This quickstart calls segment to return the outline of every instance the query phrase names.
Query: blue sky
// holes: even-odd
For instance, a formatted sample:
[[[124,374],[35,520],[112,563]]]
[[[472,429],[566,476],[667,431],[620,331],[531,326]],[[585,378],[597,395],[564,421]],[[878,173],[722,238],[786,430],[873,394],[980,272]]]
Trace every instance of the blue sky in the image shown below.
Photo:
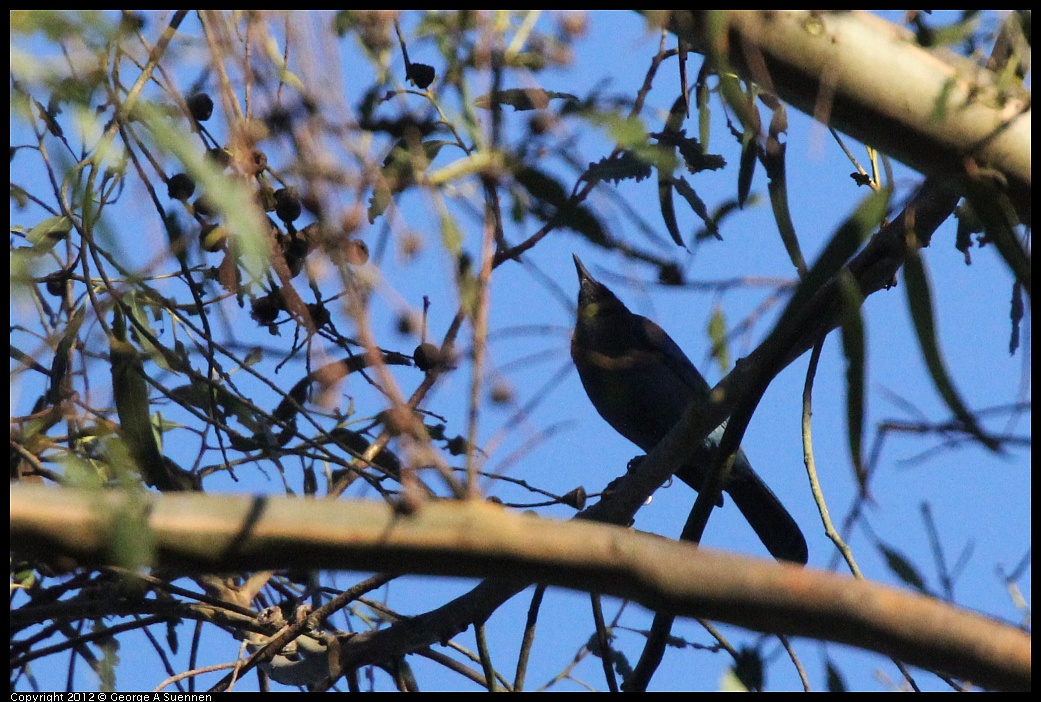
[[[731,358],[746,355],[768,333],[786,299],[771,284],[795,278],[772,218],[761,171],[752,186],[758,201],[724,221],[722,242],[708,242],[689,253],[669,242],[660,216],[654,179],[599,187],[587,202],[613,234],[678,262],[690,283],[743,278],[767,283],[720,290],[654,286],[654,271],[592,246],[567,230],[556,231],[516,263],[505,263],[493,275],[488,382],[504,382],[515,391],[513,407],[488,406],[479,426],[487,467],[561,494],[579,485],[596,493],[639,452],[592,410],[567,355],[577,287],[571,253],[578,253],[591,271],[635,311],[655,319],[682,346],[712,384],[722,376],[709,357],[708,323],[714,310],[722,311],[732,329],[750,317],[756,321],[732,339]],[[937,436],[889,435],[879,456],[864,523],[847,536],[867,578],[899,584],[876,549],[876,538],[914,561],[931,589],[941,589],[920,505],[929,503],[949,564],[972,548],[953,590],[956,603],[1011,622],[1020,620],[997,569],[1011,570],[1030,551],[1030,448],[1012,447],[1001,457],[970,444],[945,448]],[[954,247],[954,221],[940,228],[923,257],[931,278],[940,339],[949,372],[969,407],[979,410],[1030,400],[1030,317],[1023,324],[1023,344],[1015,357],[1008,354],[1011,277],[993,248],[973,249],[971,267]],[[416,311],[430,297],[429,335],[439,341],[457,308],[450,258],[440,248],[434,209],[419,195],[399,198],[390,231],[382,220],[360,233],[376,254],[369,266],[380,282],[370,304],[376,334],[385,346],[407,352],[417,343],[394,330],[403,305]],[[902,285],[871,297],[864,306],[869,360],[866,447],[873,446],[880,422],[947,421],[949,413],[930,381],[912,329]],[[835,568],[835,551],[823,534],[803,469],[799,419],[808,354],[777,376],[755,415],[742,445],[754,466],[801,524],[808,538],[811,568]],[[810,261],[866,193],[848,177],[853,167],[825,129],[791,109],[787,137],[792,217],[804,252]],[[596,85],[603,94],[634,96],[659,42],[632,12],[590,12],[587,35],[578,42],[572,65],[510,82],[581,95]],[[821,480],[834,520],[841,521],[856,498],[845,427],[845,362],[835,334],[826,342],[814,393],[814,448]],[[534,689],[565,668],[593,631],[586,594],[553,590],[543,608],[527,688]],[[795,642],[815,690],[824,687],[824,652],[838,665],[851,689],[886,689],[899,672],[883,657],[810,641]],[[651,689],[716,689],[730,659],[688,648],[669,650]],[[695,184],[710,210],[735,197],[738,145],[727,131],[717,102],[709,149],[726,157],[728,169],[698,175]],[[404,613],[425,612],[471,587],[470,581],[404,578],[385,589],[386,603]],[[637,517],[636,528],[669,536],[678,535],[695,494],[678,483],[658,492]],[[493,658],[504,672],[512,673],[530,590],[508,603],[490,622]],[[711,518],[703,544],[765,557],[766,552],[730,502]],[[424,405],[447,418],[451,433],[464,433],[470,368],[467,364],[443,379]],[[160,678],[156,656],[146,645],[122,649],[121,689],[151,688]],[[674,59],[663,65],[643,115],[651,130],[657,130],[676,95],[678,74]],[[767,689],[799,689],[798,677],[775,640],[764,640],[763,650],[770,658]],[[240,469],[241,483],[215,481],[208,489],[282,493],[281,480],[269,465],[266,474]],[[273,348],[290,341],[256,330],[245,313],[230,304],[224,309],[235,334],[247,343]],[[602,134],[574,121],[560,126],[572,131],[585,162],[598,161],[612,149]],[[112,222],[113,234],[148,251],[166,241],[153,219],[143,219],[145,232]],[[412,656],[423,689],[466,689],[468,683]],[[1000,413],[984,420],[988,430],[1029,438],[1029,408],[1017,414]],[[477,256],[481,232],[480,220],[453,202],[464,234],[463,249]],[[589,657],[575,668],[575,677],[603,690],[600,661]],[[896,201],[907,197],[921,177],[895,163]],[[679,622],[673,632],[689,642],[710,645],[711,637],[694,622]],[[635,664],[643,637],[619,628],[616,643]],[[431,43],[409,42],[410,60],[441,66]],[[620,622],[633,630],[647,629],[651,615],[629,604]],[[504,132],[508,142],[522,131],[529,114],[505,110]],[[12,387],[12,414],[25,414],[36,397],[28,388]],[[499,483],[486,483],[487,492],[511,502],[536,499]],[[619,205],[622,200],[653,228],[656,240],[646,239]],[[407,260],[399,253],[405,233],[425,242],[418,256]],[[576,175],[547,154],[543,164],[570,187]],[[423,378],[414,368],[394,371],[407,395]],[[222,637],[210,663],[235,658],[235,641]],[[30,183],[26,157],[12,162],[12,180]],[[754,644],[759,637],[723,626],[734,645]],[[688,237],[700,224],[693,215],[680,209],[680,230]],[[339,43],[343,66],[357,65],[358,56],[347,41]],[[918,671],[917,682],[929,689],[944,689],[932,675]],[[528,224],[506,230],[514,243],[535,230]],[[515,411],[545,390],[541,400],[517,422]],[[181,32],[198,39],[199,23],[190,14]],[[344,588],[362,576],[339,572],[333,580]],[[12,207],[12,223],[32,224],[31,216]],[[298,492],[301,488],[298,464],[285,479]],[[288,387],[298,376],[288,370],[272,378]],[[32,319],[32,313],[12,303],[12,319]],[[341,86],[350,100],[358,88],[348,75]],[[566,519],[572,512],[558,506],[543,513]],[[1017,584],[1030,602],[1029,571]],[[607,600],[606,617],[612,620],[621,603]],[[460,154],[443,154],[434,165],[445,165]],[[564,681],[556,689],[582,689],[578,682]],[[465,327],[459,345],[468,349],[470,329]],[[400,80],[404,73],[399,55],[393,65]],[[319,78],[299,68],[305,83]],[[183,90],[196,74],[178,78]],[[321,79],[340,79],[331,67]],[[85,674],[82,690],[97,685]],[[20,143],[14,116],[12,143]],[[459,640],[472,648],[469,632]]]

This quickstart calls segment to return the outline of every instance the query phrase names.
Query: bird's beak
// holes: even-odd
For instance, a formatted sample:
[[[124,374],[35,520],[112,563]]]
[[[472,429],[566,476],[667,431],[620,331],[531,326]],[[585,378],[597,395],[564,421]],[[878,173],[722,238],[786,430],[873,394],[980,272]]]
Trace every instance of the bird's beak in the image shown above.
[[[580,283],[582,283],[588,280],[594,280],[577,255],[573,254],[573,257]]]

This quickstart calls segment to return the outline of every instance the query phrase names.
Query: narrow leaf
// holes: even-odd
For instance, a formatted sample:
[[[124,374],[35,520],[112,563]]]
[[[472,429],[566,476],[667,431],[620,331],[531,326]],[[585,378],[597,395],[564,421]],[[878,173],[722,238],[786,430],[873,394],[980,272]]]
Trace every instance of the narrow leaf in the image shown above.
[[[689,184],[685,178],[681,176],[675,180],[675,186],[676,192],[683,196],[694,212],[705,224],[707,231],[720,241],[722,238],[719,234],[717,225],[709,213],[704,202],[697,193],[695,189]]]
[[[498,91],[494,95],[488,94],[476,98],[474,102],[475,106],[482,109],[490,109],[493,104],[506,105],[513,107],[517,111],[524,111],[538,109],[544,109],[549,106],[550,101],[556,99],[563,99],[575,103],[579,102],[578,97],[571,94],[551,91],[535,88],[512,88]]]
[[[27,242],[33,245],[35,252],[40,253],[48,251],[57,243],[67,237],[71,230],[71,222],[68,217],[62,215],[46,218],[33,227],[26,235]]]
[[[659,204],[665,225],[672,239],[678,246],[685,247],[682,237],[679,230],[673,203],[673,185],[671,176],[659,171],[658,184],[658,188]]]
[[[786,329],[791,322],[791,316],[799,314],[811,297],[843,267],[871,232],[875,230],[886,213],[889,201],[890,190],[885,189],[871,193],[863,199],[854,212],[838,229],[800,284],[777,324],[775,328]]]
[[[724,312],[720,306],[716,305],[713,310],[709,324],[709,333],[712,349],[712,356],[716,361],[722,374],[728,373],[731,367],[728,342],[726,334],[726,321]]]
[[[912,318],[926,365],[938,391],[951,411],[967,430],[989,449],[996,452],[1000,451],[1000,445],[992,438],[986,435],[962,400],[947,371],[938,342],[935,324],[935,318],[931,296],[931,289],[921,257],[912,253],[907,258],[903,269],[906,295]]]
[[[117,306],[113,324],[113,336],[109,338],[111,373],[114,399],[121,426],[122,437],[132,458],[148,485],[155,487],[163,482],[161,468],[163,460],[151,424],[148,391],[142,363],[136,348],[127,340],[125,321],[122,313]]]
[[[924,580],[912,563],[901,554],[884,543],[880,543],[879,547],[885,559],[890,570],[901,580],[908,585],[926,594],[930,594]]]
[[[69,386],[67,382],[70,353],[77,339],[79,329],[85,317],[85,307],[81,304],[72,315],[63,335],[56,347],[55,354],[50,371],[50,384],[47,395],[47,401],[52,404],[56,404],[66,397]]]
[[[843,269],[838,276],[839,292],[843,302],[841,312],[841,331],[843,350],[846,360],[846,400],[848,441],[854,469],[862,490],[866,489],[866,471],[864,467],[862,454],[866,375],[864,323],[861,313],[863,297],[855,280],[847,269]]]
[[[786,173],[786,145],[780,141],[779,135],[786,130],[787,122],[783,104],[774,113],[770,126],[765,152],[764,164],[768,180],[768,190],[775,221],[783,243],[791,261],[801,276],[806,274],[807,265],[799,244],[790,213]]]
[[[749,195],[757,161],[758,140],[752,132],[746,131],[742,139],[742,149],[740,158],[738,178],[738,203],[743,207]]]
[[[125,319],[118,305],[114,310],[113,335],[109,339],[113,396],[120,421],[122,438],[127,447],[131,459],[136,465],[146,484],[164,491],[193,489],[193,483],[190,475],[163,456],[159,447],[150,417],[149,395],[141,357],[136,348],[127,340]]]

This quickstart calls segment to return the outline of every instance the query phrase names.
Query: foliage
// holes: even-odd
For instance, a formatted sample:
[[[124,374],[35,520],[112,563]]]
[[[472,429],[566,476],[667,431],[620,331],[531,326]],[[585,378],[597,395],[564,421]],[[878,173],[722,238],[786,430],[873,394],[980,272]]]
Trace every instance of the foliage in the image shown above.
[[[647,278],[675,288],[689,281],[686,252],[725,242],[725,225],[756,203],[752,184],[769,177],[771,212],[784,235],[785,265],[806,280],[792,299],[799,306],[826,287],[892,211],[884,209],[892,185],[875,169],[860,179],[882,193],[862,200],[851,180],[848,216],[815,265],[804,261],[790,221],[783,146],[784,108],[765,88],[704,65],[686,98],[677,98],[676,61],[688,51],[648,16],[647,30],[662,31],[659,50],[633,59],[648,67],[643,85],[542,88],[568,69],[588,19],[573,13],[341,11],[328,15],[250,11],[149,13],[16,11],[11,15],[11,468],[12,480],[127,491],[283,492],[302,497],[377,496],[406,513],[431,498],[461,498],[507,489],[511,505],[570,515],[586,506],[585,488],[504,475],[531,448],[518,441],[515,455],[488,466],[503,437],[491,435],[481,417],[508,408],[507,431],[532,420],[550,389],[518,391],[489,359],[491,283],[555,242],[613,253]],[[398,613],[373,594],[393,578],[379,575],[345,587],[334,575],[292,571],[185,577],[144,567],[156,558],[143,509],[123,516],[111,566],[91,569],[22,552],[12,556],[12,690],[60,686],[59,656],[90,666],[103,690],[162,680],[156,669],[126,684],[126,640],[143,631],[169,673],[234,658],[240,639],[254,652],[284,626],[343,593],[328,628],[356,632],[381,629],[423,609]],[[930,372],[955,418],[947,440],[1002,450],[1015,443],[991,432],[957,393],[937,341],[923,259],[914,251],[904,285]],[[343,686],[409,689],[490,679],[479,623],[476,652],[422,649],[421,656],[459,677],[430,685],[411,667],[415,657],[395,656],[372,669],[346,671]],[[865,340],[858,306],[867,292],[845,283],[841,315],[847,374],[848,442],[856,475],[869,494],[863,455]],[[1024,227],[1007,227],[1006,209],[964,208],[964,251],[990,231],[1012,261]],[[771,666],[758,643],[734,648],[719,634],[713,646],[734,656],[728,686],[768,685]],[[596,633],[574,658],[600,657],[610,679],[633,675],[627,655],[611,647],[615,623],[581,624]],[[915,14],[912,25],[922,41],[984,44],[989,34],[969,16],[948,28]],[[327,668],[303,671],[282,655],[260,672],[260,683],[340,685]],[[925,591],[920,567],[886,545],[884,555],[896,576]],[[712,354],[728,367],[727,313],[713,307]],[[293,641],[304,660],[327,659],[316,632]],[[416,587],[431,608],[452,599],[430,580]],[[1012,331],[1017,339],[1030,274],[1014,267],[1020,314]],[[730,178],[727,198],[711,200],[701,185],[710,177]],[[846,673],[829,658],[826,685],[844,689]],[[771,305],[797,286],[789,276],[771,290]],[[731,134],[732,142],[709,146],[709,125]],[[654,202],[648,217],[626,203],[639,197]],[[546,287],[574,299],[571,280]],[[717,280],[711,287],[720,296],[734,282]],[[792,333],[768,338],[799,346]],[[523,664],[516,678],[498,683],[520,688]],[[218,655],[202,660],[203,640]]]

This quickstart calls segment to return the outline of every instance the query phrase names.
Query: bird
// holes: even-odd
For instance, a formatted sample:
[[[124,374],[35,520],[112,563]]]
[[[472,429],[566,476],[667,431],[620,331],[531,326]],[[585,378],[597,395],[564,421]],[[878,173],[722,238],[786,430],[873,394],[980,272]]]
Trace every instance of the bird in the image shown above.
[[[679,420],[692,402],[708,402],[712,389],[677,343],[657,323],[630,311],[612,291],[594,278],[575,254],[574,259],[579,281],[577,316],[571,347],[571,355],[586,393],[598,413],[613,429],[647,453],[654,448]],[[766,548],[776,559],[805,565],[809,557],[806,541],[797,523],[773,492],[753,470],[745,453],[740,448],[723,490],[727,492]],[[705,475],[713,467],[713,458],[727,424],[723,421],[675,474],[696,491],[702,487]]]

